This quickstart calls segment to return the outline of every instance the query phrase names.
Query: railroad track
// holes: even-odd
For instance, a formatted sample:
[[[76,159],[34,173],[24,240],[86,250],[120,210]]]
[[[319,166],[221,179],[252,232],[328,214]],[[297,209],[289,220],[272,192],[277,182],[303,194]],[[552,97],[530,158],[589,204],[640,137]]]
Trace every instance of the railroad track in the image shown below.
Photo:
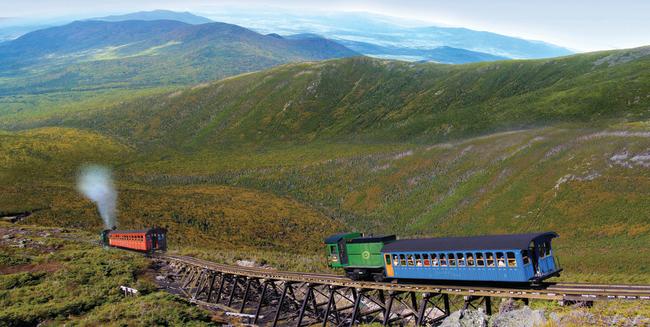
[[[354,281],[339,275],[282,271],[261,268],[236,266],[221,264],[186,256],[172,255],[157,255],[157,258],[227,274],[269,280],[325,285],[340,287],[401,292],[410,292],[454,295],[470,297],[498,297],[568,301],[591,301],[621,299],[628,300],[650,300],[650,285],[619,285],[576,283],[546,283],[535,288],[531,287],[513,286],[457,285],[437,284]]]

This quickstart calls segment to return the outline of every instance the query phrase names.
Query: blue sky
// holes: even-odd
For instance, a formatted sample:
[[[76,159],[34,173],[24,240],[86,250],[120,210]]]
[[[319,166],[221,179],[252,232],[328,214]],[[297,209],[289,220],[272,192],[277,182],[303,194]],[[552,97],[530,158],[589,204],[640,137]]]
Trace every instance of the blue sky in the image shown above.
[[[404,0],[396,1],[379,0],[371,1],[364,0],[350,1],[333,0],[323,1],[303,1],[287,0],[279,1],[259,0],[241,1],[173,0],[119,0],[103,1],[73,0],[0,0],[0,22],[7,21],[1,17],[19,18],[88,17],[142,10],[163,9],[189,11],[208,16],[219,13],[226,8],[233,9],[265,11],[284,11],[318,13],[345,11],[365,12],[398,17],[402,21],[412,21],[418,25],[435,25],[458,26],[545,41],[580,51],[623,48],[650,45],[650,1],[638,0],[603,1],[599,0],[549,0],[543,1],[497,0],[488,1],[470,0],[440,1],[435,0],[421,1]]]

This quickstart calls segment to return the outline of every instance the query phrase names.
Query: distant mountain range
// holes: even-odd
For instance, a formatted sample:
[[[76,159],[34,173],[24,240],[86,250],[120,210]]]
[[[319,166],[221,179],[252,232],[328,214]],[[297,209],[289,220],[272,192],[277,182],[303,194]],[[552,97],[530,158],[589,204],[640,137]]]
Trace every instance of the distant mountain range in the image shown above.
[[[213,15],[220,21],[244,26],[263,34],[290,35],[311,34],[334,40],[362,54],[375,57],[415,61],[431,61],[454,64],[481,61],[490,61],[508,58],[519,59],[532,59],[561,56],[571,54],[571,50],[539,41],[534,41],[487,32],[455,27],[430,26],[389,17],[363,13],[342,13],[323,15],[304,13],[299,15],[283,12],[224,11]],[[194,25],[214,22],[213,20],[187,12],[177,12],[166,10],[153,10],[90,19],[95,20],[115,22],[133,20],[153,21],[158,20],[172,20]],[[31,25],[12,26],[6,24],[0,27],[0,41],[7,40],[43,27],[43,23]]]
[[[366,55],[379,58],[412,61],[427,61],[450,64],[457,64],[508,59],[507,57],[491,55],[491,54],[479,52],[458,48],[444,46],[428,49],[418,49],[390,46],[382,46],[370,43],[344,40],[336,40],[340,43],[353,50]]]
[[[420,52],[446,46],[515,59],[532,59],[561,56],[571,54],[568,49],[540,41],[533,41],[499,34],[456,27],[431,26],[426,23],[373,14],[356,12],[348,13],[316,14],[303,13],[297,14],[267,11],[251,12],[224,11],[210,17],[214,19],[245,26],[263,33],[277,33],[285,35],[307,33],[314,33],[334,40],[362,42],[410,53],[414,60],[426,60],[426,56],[420,56]]]
[[[186,84],[218,79],[228,76],[263,69],[283,63],[355,56],[359,54],[335,42],[319,37],[292,39],[260,34],[236,25],[221,23],[210,23],[194,25],[172,20],[129,20],[116,22],[98,21],[78,21],[62,26],[45,29],[29,33],[9,42],[0,43],[0,78],[0,95],[28,92],[34,93],[56,90],[70,90],[103,87],[128,87]]]
[[[131,20],[142,20],[146,21],[163,20],[173,20],[195,25],[198,24],[212,23],[213,21],[204,17],[195,15],[189,12],[177,12],[166,10],[156,10],[152,11],[144,11],[119,15],[114,15],[89,19],[92,20],[109,21],[113,22]]]

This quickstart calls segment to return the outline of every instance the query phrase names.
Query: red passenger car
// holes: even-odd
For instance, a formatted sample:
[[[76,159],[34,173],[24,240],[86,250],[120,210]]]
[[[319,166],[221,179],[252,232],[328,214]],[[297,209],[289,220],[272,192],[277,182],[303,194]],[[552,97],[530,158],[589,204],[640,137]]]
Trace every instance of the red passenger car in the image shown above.
[[[102,241],[104,246],[108,246],[121,248],[151,253],[157,250],[162,251],[166,251],[166,230],[163,228],[149,228],[151,229],[139,230],[106,230],[102,232]]]

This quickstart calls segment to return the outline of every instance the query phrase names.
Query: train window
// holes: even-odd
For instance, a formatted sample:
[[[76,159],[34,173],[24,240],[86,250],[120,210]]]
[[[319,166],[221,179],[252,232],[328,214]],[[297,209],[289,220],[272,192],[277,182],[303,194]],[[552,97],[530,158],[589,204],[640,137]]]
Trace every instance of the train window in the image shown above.
[[[493,253],[487,253],[486,256],[487,267],[494,267],[494,260]]]
[[[422,259],[420,254],[415,254],[415,256],[416,266],[421,267],[422,265]]]
[[[423,257],[423,262],[424,266],[429,267],[431,264],[430,259],[428,254],[424,254],[422,255]]]
[[[399,266],[399,260],[398,255],[393,255],[393,265],[398,266]]]
[[[391,258],[390,254],[386,254],[384,258],[385,258],[385,264],[387,265],[391,265]]]
[[[472,253],[466,253],[465,256],[466,256],[467,266],[469,267],[473,267],[475,263],[474,261],[474,257]]]
[[[433,253],[429,256],[431,256],[432,266],[434,267],[438,267],[439,263],[437,256],[437,254]]]
[[[513,252],[508,252],[506,253],[507,257],[507,261],[508,267],[517,267],[517,261],[516,263],[515,253]]]
[[[464,267],[465,265],[465,261],[464,257],[462,253],[457,253],[457,259],[459,268],[460,267]]]
[[[336,254],[337,250],[335,245],[330,245],[329,250],[330,248],[330,254]]]
[[[544,258],[546,256],[545,243],[541,243],[539,246],[539,256],[540,258]]]
[[[414,266],[414,262],[413,255],[407,255],[407,260],[408,266]]]
[[[440,254],[440,266],[443,267],[447,267],[446,255],[443,253],[444,254]]]
[[[522,250],[522,254],[523,264],[526,265],[530,263],[529,255],[529,251],[527,250]]]
[[[454,267],[456,266],[455,255],[453,253],[449,253],[448,256],[449,265],[450,267]]]
[[[545,242],[545,256],[547,256],[551,255],[551,247],[550,242]]]
[[[501,268],[502,267],[506,267],[506,264],[503,252],[497,252],[496,257],[497,255],[497,266]]]
[[[476,253],[476,262],[477,266],[481,267],[485,266],[484,257],[483,253]]]
[[[400,265],[402,266],[406,266],[406,260],[405,255],[401,254],[400,257]]]

